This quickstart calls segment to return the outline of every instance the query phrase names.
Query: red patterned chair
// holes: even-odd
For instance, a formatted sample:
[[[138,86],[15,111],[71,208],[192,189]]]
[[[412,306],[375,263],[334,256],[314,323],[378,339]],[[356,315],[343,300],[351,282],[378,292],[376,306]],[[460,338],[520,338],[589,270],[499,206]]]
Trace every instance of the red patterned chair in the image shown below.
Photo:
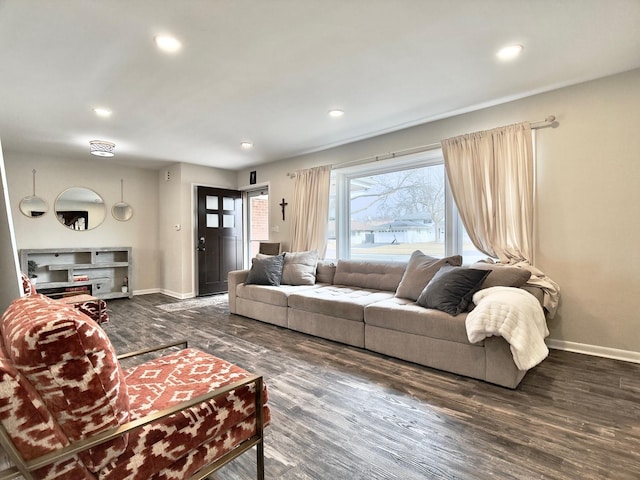
[[[203,479],[221,466],[257,445],[257,479],[264,479],[263,428],[270,420],[270,411],[266,404],[267,392],[261,377],[253,375],[238,367],[199,350],[187,348],[125,370],[118,361],[147,351],[117,357],[104,331],[92,320],[73,308],[39,294],[32,294],[15,300],[0,319],[0,442],[16,467],[0,472],[0,478],[52,479],[71,480],[139,480]]]
[[[109,321],[108,309],[105,301],[89,294],[72,294],[55,300],[72,306],[88,316],[99,324],[103,324]],[[37,293],[36,286],[26,274],[22,273],[21,275],[24,294],[28,296]]]

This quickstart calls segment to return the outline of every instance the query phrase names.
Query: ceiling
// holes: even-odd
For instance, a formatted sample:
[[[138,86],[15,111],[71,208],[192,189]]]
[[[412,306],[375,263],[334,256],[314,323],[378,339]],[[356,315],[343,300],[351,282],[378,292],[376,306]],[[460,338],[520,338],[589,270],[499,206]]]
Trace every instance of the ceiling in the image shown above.
[[[95,160],[157,169],[167,162],[184,162],[235,170],[319,150],[568,85],[640,67],[640,0],[175,0],[171,1],[131,0],[0,0],[0,136],[4,150],[51,154],[71,158],[89,158],[89,140],[97,139],[115,142],[116,157]],[[153,36],[170,32],[182,42],[182,50],[172,55],[156,49]],[[505,44],[523,44],[523,55],[509,64],[496,59],[495,52]],[[105,106],[114,112],[109,118],[98,118],[91,109]],[[346,111],[342,118],[331,118],[326,113],[335,107]],[[253,149],[241,149],[242,141],[253,142]]]

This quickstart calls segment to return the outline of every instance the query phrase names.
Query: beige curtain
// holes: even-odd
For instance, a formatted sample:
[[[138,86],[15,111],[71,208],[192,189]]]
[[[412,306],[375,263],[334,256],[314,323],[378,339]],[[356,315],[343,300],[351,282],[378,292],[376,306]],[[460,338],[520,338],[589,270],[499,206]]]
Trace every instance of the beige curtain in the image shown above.
[[[295,174],[295,181],[292,211],[291,240],[291,251],[300,251],[317,250],[320,258],[324,258],[327,242],[331,166],[319,166],[311,169],[300,171]]]
[[[463,223],[476,248],[503,263],[514,263],[524,261],[532,264],[533,256],[532,238],[533,234],[533,157],[530,125],[526,122],[496,129],[459,136],[442,141],[446,169],[452,192]]]
[[[533,266],[533,218],[534,184],[533,154],[531,128],[528,122],[442,140],[442,145],[448,179],[456,204],[465,227],[474,245],[481,251],[505,264],[516,265],[532,271],[530,283],[540,287],[545,291],[545,306],[550,317],[554,315],[558,305],[559,289],[557,284]]]

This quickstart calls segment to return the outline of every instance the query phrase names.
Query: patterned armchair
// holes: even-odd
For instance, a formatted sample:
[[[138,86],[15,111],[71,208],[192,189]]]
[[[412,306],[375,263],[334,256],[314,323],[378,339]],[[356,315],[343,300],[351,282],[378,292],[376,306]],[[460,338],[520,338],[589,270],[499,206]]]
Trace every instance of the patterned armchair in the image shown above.
[[[71,294],[73,295],[65,296],[55,300],[72,306],[81,312],[87,315],[93,320],[100,324],[107,323],[109,320],[108,309],[105,301],[91,295],[85,294]],[[36,287],[29,277],[25,274],[21,272],[21,277],[24,295],[31,295],[37,293]]]
[[[263,428],[270,420],[266,389],[260,377],[202,351],[187,348],[126,369],[121,368],[119,360],[136,354],[117,356],[104,331],[92,320],[73,308],[39,294],[15,299],[0,320],[0,442],[16,467],[0,472],[0,479],[11,478],[77,480],[138,480],[202,479],[252,447],[257,445],[257,479],[264,479]]]

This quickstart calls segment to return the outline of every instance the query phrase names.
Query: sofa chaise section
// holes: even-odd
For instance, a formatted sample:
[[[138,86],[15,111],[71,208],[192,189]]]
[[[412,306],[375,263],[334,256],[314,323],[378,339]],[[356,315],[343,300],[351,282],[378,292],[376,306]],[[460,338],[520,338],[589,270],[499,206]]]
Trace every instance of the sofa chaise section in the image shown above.
[[[383,354],[429,367],[487,381],[511,388],[515,388],[526,373],[515,366],[508,343],[499,337],[491,337],[474,344],[469,343],[465,325],[467,313],[463,313],[454,317],[444,312],[423,308],[410,299],[394,298],[370,305],[365,308],[365,348]]]

